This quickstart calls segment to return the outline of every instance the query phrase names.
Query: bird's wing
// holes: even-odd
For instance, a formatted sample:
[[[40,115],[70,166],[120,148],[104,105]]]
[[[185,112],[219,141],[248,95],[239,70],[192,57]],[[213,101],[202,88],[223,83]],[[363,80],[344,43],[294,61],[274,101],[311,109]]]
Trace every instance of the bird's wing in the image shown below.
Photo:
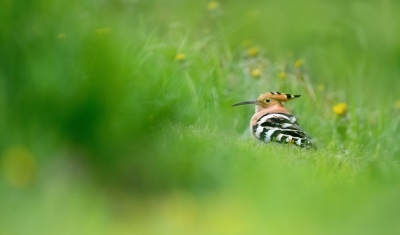
[[[266,142],[271,142],[269,141],[284,143],[292,143],[297,145],[301,147],[306,147],[312,145],[310,140],[309,140],[304,132],[297,123],[296,118],[292,115],[280,113],[269,113],[259,118],[253,128],[254,135],[259,139]]]

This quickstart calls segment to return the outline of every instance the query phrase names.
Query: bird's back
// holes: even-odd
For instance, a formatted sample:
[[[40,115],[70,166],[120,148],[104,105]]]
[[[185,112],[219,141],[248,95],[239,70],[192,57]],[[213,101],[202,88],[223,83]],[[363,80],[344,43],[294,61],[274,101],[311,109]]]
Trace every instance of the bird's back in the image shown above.
[[[312,147],[312,143],[308,138],[305,133],[299,126],[295,117],[289,113],[283,112],[273,112],[271,113],[264,113],[260,115],[255,115],[252,120],[251,125],[251,131],[253,136],[262,141],[267,142],[274,142],[294,144],[299,146],[303,148],[306,147]]]

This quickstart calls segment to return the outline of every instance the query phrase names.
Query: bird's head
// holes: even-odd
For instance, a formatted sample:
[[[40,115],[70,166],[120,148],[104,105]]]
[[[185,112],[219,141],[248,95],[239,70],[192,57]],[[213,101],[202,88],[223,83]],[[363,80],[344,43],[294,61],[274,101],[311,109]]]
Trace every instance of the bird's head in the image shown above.
[[[236,106],[248,104],[252,104],[256,105],[256,112],[258,112],[262,110],[273,106],[276,105],[283,107],[282,102],[286,102],[292,100],[292,99],[300,97],[300,95],[292,95],[279,92],[267,92],[269,93],[262,94],[259,96],[257,100],[247,101],[237,103],[231,106]]]

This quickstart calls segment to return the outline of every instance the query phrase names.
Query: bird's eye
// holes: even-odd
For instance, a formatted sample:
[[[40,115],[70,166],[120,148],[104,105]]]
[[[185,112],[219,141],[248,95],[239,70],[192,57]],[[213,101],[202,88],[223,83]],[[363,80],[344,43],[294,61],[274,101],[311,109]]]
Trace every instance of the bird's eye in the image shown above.
[[[266,99],[265,102],[270,102],[270,99]]]

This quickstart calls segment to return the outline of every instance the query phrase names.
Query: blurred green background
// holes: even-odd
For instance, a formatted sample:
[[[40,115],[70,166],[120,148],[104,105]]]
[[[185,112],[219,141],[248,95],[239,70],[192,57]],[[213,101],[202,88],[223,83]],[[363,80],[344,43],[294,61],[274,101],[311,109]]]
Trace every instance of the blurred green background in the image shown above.
[[[279,1],[209,1],[159,0],[23,1],[3,0],[0,4],[0,177],[0,234],[400,234],[400,146],[400,14],[400,2],[392,0],[341,1],[327,0]],[[287,105],[319,148],[309,151],[289,146],[257,143],[249,137],[248,124],[255,107],[230,107],[233,103],[253,99],[270,90],[303,95]]]

